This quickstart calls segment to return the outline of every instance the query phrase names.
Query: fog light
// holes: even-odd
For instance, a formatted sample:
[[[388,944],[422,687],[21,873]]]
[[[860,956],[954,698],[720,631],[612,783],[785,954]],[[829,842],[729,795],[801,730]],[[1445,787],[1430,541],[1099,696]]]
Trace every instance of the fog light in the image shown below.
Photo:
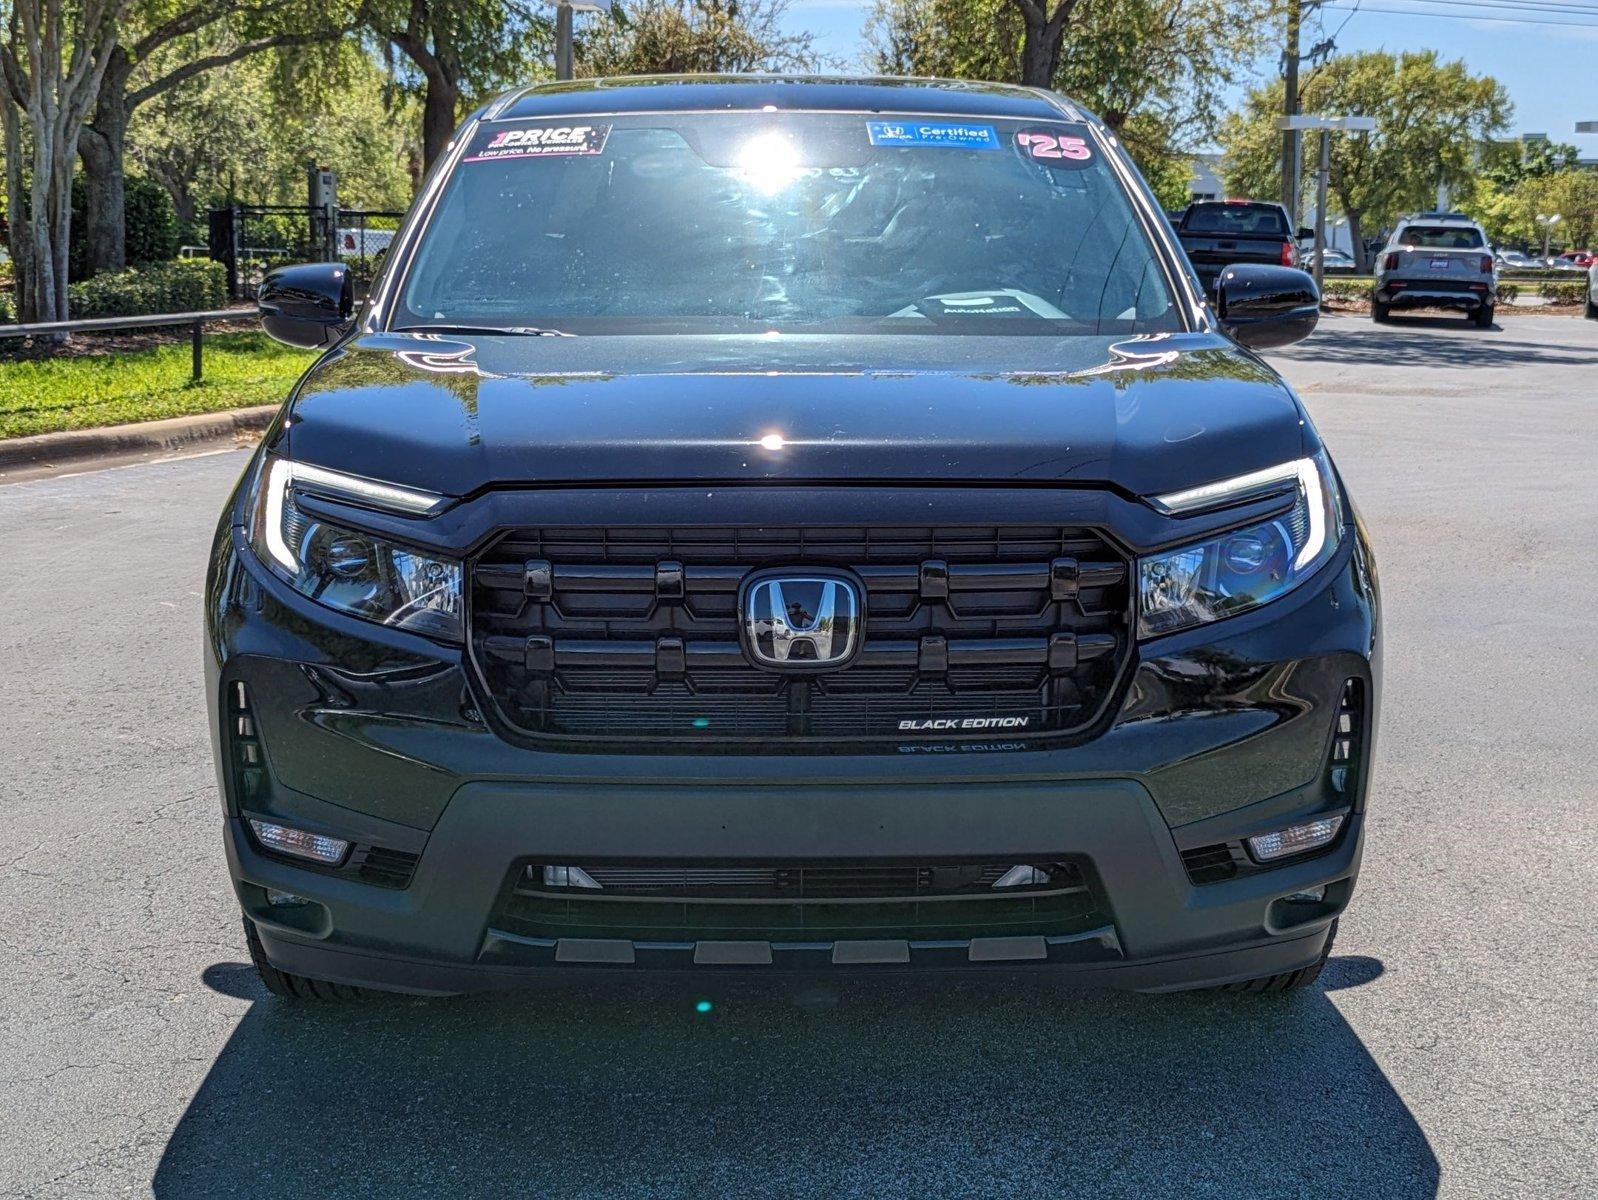
[[[249,822],[255,836],[263,847],[277,852],[327,865],[336,865],[344,859],[350,845],[348,841],[251,818]]]
[[[1248,838],[1247,842],[1250,852],[1257,861],[1266,862],[1307,852],[1327,845],[1335,838],[1344,820],[1344,814],[1336,814],[1300,824],[1272,833]]]
[[[1316,887],[1300,891],[1287,895],[1284,899],[1287,903],[1296,904],[1318,904],[1325,900],[1326,887],[1322,885]]]
[[[580,867],[570,866],[546,866],[542,870],[543,885],[547,887],[564,887],[602,890],[602,886]]]
[[[300,907],[312,903],[308,898],[286,892],[273,889],[266,889],[266,897],[268,904],[274,907]]]

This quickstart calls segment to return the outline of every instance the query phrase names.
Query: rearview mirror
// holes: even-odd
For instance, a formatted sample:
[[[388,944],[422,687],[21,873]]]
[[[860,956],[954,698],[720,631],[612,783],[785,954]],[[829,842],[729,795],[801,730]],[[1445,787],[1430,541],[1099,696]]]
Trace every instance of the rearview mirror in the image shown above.
[[[1266,349],[1291,344],[1307,337],[1317,325],[1320,312],[1320,297],[1313,279],[1305,272],[1285,267],[1243,264],[1224,268],[1217,283],[1216,310],[1223,331],[1243,345],[1253,349]]]
[[[297,347],[319,349],[331,344],[348,331],[354,306],[353,284],[348,266],[338,262],[323,262],[275,268],[266,274],[258,290],[258,308],[265,331],[278,341]]]

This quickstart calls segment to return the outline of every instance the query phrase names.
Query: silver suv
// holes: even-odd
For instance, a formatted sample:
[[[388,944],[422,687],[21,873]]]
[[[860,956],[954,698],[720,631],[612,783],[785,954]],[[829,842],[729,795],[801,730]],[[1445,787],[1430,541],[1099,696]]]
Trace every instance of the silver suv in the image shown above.
[[[1480,327],[1491,328],[1495,311],[1497,279],[1495,259],[1482,227],[1461,213],[1419,213],[1401,219],[1377,262],[1372,300],[1372,318],[1379,323],[1388,321],[1392,309],[1410,307],[1458,308]]]

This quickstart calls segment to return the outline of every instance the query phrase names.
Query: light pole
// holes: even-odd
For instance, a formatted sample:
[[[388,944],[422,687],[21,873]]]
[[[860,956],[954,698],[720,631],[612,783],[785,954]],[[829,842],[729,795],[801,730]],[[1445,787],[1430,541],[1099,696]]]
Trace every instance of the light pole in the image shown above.
[[[575,12],[600,13],[605,11],[601,6],[576,0],[556,0],[556,33],[555,70],[557,80],[569,80],[573,78],[573,21]]]
[[[1310,115],[1279,118],[1276,125],[1283,130],[1318,130],[1320,134],[1317,176],[1317,199],[1315,225],[1315,251],[1314,276],[1318,292],[1324,281],[1325,216],[1328,199],[1330,160],[1330,133],[1335,130],[1350,132],[1370,132],[1376,129],[1375,118],[1353,115],[1339,117]],[[1363,247],[1356,247],[1356,261],[1363,266]]]
[[[1546,263],[1550,255],[1550,244],[1553,227],[1562,220],[1562,214],[1536,214],[1535,219],[1536,223],[1542,227],[1544,236],[1543,258]]]

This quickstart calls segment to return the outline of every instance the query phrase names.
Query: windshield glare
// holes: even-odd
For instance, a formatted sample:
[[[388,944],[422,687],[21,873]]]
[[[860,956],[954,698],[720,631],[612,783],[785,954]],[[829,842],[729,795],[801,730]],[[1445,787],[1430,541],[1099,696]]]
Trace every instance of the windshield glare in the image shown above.
[[[676,114],[492,122],[479,128],[453,172],[401,285],[391,326],[530,326],[579,333],[814,331],[939,333],[1131,334],[1182,328],[1159,262],[1123,188],[1087,127],[1060,122],[816,114]]]

